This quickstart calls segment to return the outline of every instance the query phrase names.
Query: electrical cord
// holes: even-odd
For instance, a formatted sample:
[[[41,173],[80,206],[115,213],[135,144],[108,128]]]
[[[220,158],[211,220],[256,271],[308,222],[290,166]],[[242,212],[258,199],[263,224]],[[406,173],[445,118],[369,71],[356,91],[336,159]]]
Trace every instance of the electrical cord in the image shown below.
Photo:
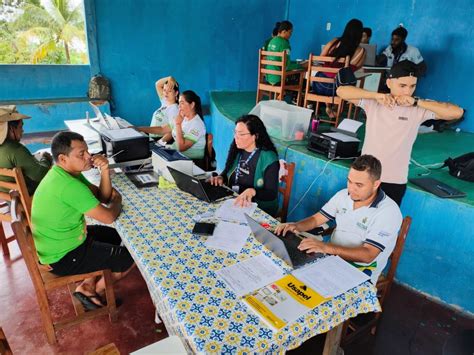
[[[440,169],[444,167],[444,162],[439,163],[435,163],[431,164],[423,165],[416,161],[412,158],[410,158],[410,162],[426,171],[425,173],[419,173],[418,176],[426,176],[432,173],[430,172],[433,170],[435,170]]]
[[[313,186],[322,175],[324,173],[330,162],[337,160],[343,160],[354,159],[358,157],[348,157],[346,158],[336,157],[327,161],[319,174],[312,182],[303,195],[298,201],[295,206],[291,209],[287,216],[290,216],[296,209],[298,207],[309,192]]]

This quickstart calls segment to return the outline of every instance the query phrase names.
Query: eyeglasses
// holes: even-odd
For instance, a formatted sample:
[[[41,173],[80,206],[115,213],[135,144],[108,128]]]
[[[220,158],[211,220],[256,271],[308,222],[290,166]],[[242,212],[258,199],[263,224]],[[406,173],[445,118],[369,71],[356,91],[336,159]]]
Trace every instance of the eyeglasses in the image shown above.
[[[251,133],[242,133],[234,131],[234,138],[235,136],[240,137],[242,137],[247,135],[251,135]]]

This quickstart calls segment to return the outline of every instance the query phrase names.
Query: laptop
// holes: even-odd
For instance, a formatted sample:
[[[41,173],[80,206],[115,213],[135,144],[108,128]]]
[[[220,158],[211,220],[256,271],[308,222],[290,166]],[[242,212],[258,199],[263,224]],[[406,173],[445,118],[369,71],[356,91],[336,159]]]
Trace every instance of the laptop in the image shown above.
[[[435,195],[442,198],[457,198],[466,197],[466,193],[465,193],[437,180],[433,178],[414,178],[409,180],[410,182]]]
[[[229,196],[233,196],[234,192],[232,190],[225,187],[211,185],[211,184],[203,180],[201,180],[168,166],[168,169],[174,180],[179,189],[189,193],[201,200],[211,203]]]
[[[365,44],[360,44],[360,47],[364,48],[366,52],[366,55],[365,60],[363,64],[365,66],[376,66],[376,57],[377,45]]]
[[[295,269],[299,268],[323,256],[323,253],[318,253],[308,254],[303,251],[301,251],[297,248],[302,238],[291,232],[287,232],[285,236],[278,236],[263,227],[256,221],[246,214],[245,215],[249,226],[256,239],[262,243],[267,248],[284,261],[291,267]]]

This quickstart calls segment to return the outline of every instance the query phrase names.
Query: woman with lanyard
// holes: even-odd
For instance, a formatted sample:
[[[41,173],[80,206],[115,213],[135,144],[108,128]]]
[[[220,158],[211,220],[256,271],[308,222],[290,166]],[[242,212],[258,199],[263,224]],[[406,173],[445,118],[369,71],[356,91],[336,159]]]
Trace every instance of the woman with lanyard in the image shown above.
[[[236,204],[243,206],[247,206],[253,201],[257,203],[260,208],[274,217],[278,209],[278,203],[277,199],[278,193],[279,160],[276,149],[270,138],[262,121],[256,115],[245,115],[237,120],[234,135],[234,139],[230,147],[225,167],[221,174],[210,179],[210,183],[214,185],[223,185],[224,183],[233,189],[239,195],[236,200]]]
[[[147,133],[154,139],[158,139],[170,132],[169,123],[178,115],[179,85],[171,75],[158,80],[155,85],[158,96],[162,104],[162,106],[153,113],[150,127],[136,127],[136,129],[142,132]]]

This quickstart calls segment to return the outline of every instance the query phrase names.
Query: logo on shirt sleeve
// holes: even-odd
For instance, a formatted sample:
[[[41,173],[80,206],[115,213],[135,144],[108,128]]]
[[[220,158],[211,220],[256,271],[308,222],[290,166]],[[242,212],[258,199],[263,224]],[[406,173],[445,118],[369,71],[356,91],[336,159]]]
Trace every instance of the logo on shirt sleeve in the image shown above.
[[[195,136],[198,137],[199,135],[199,131],[196,129],[191,129],[190,132],[190,134]]]

